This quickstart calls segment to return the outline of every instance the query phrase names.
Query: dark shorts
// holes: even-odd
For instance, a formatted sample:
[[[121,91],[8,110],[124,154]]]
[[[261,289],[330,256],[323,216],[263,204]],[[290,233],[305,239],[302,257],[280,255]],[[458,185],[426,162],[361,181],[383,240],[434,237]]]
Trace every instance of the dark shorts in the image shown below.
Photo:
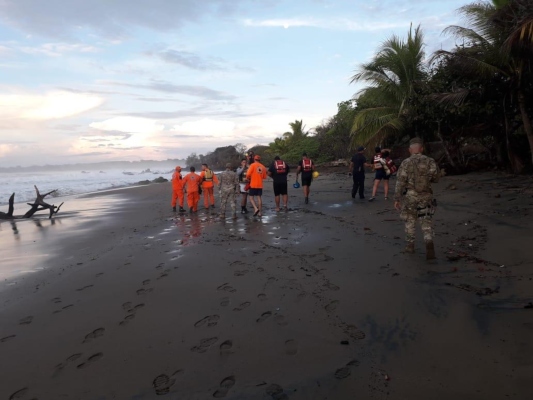
[[[262,188],[250,188],[248,192],[249,196],[262,196],[263,190]]]
[[[287,190],[287,186],[288,188],[287,182],[282,182],[278,183],[274,182],[273,184],[274,194],[276,196],[283,195],[287,195],[288,191]]]
[[[390,176],[391,175],[387,176],[384,169],[382,167],[381,169],[377,169],[375,172],[375,180],[389,180]]]
[[[304,177],[302,174],[302,186],[311,186],[311,183],[313,179],[312,176]]]

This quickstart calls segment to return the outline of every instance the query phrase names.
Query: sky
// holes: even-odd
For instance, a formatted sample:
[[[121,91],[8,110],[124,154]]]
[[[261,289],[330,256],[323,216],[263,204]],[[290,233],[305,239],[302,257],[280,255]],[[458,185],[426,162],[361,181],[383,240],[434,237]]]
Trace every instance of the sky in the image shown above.
[[[411,24],[422,26],[426,39],[426,53],[453,46],[453,40],[441,34],[446,26],[461,22],[456,10],[468,1],[446,0],[98,0],[0,0],[0,167],[95,162],[99,161],[183,158],[192,153],[204,154],[218,147],[241,143],[247,146],[266,144],[289,130],[289,121],[302,120],[308,130],[336,114],[337,103],[352,98],[364,85],[349,83],[359,65],[370,59],[383,41],[394,34],[405,38]]]

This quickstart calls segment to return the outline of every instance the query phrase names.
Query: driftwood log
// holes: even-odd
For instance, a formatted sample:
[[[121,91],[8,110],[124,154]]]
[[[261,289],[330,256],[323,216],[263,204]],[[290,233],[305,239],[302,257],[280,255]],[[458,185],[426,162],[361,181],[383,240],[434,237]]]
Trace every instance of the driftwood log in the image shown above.
[[[12,194],[9,199],[9,206],[8,213],[0,212],[0,219],[7,220],[30,218],[37,212],[47,210],[49,211],[49,219],[53,218],[53,215],[58,213],[63,203],[58,206],[53,205],[49,204],[44,201],[45,197],[57,191],[58,190],[54,190],[44,194],[40,193],[38,188],[34,185],[36,193],[36,200],[32,203],[27,203],[31,208],[23,215],[17,216],[13,215],[14,211],[14,201],[15,193]]]

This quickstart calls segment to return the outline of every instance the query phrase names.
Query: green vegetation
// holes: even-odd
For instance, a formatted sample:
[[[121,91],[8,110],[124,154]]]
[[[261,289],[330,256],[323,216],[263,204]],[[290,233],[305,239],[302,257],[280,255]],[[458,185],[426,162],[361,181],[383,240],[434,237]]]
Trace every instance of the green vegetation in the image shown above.
[[[405,146],[410,137],[418,136],[431,143],[430,148],[440,163],[457,172],[480,167],[496,166],[518,173],[533,169],[533,0],[495,0],[474,2],[458,9],[467,26],[450,26],[443,33],[456,37],[458,45],[450,50],[439,50],[427,59],[424,50],[423,32],[420,27],[410,28],[405,39],[395,36],[386,39],[369,62],[362,64],[352,77],[352,83],[366,83],[366,87],[356,93],[353,99],[339,103],[337,113],[318,126],[307,131],[302,119],[289,123],[290,130],[282,134],[267,146],[255,146],[255,152],[262,155],[265,165],[277,154],[290,163],[297,162],[305,150],[315,162],[331,161],[349,157],[356,147],[380,145],[395,148]],[[242,145],[218,149],[206,156],[190,155],[191,161],[200,162],[204,156],[219,161],[218,153],[223,153],[226,159],[237,159],[246,151]]]

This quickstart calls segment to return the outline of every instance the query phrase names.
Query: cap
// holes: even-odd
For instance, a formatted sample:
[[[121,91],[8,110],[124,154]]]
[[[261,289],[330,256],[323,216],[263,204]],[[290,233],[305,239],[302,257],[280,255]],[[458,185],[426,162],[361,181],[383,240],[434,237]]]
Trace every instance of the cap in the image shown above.
[[[423,140],[421,138],[417,137],[415,137],[410,140],[409,144],[412,145],[416,144],[423,145]]]
[[[226,169],[227,167],[228,169],[232,167],[232,164],[231,163],[227,163],[226,165]]]
[[[358,152],[364,151],[366,149],[362,146],[359,146],[357,149]]]
[[[261,160],[261,157],[259,155],[255,155],[254,158],[254,160],[259,161]]]

